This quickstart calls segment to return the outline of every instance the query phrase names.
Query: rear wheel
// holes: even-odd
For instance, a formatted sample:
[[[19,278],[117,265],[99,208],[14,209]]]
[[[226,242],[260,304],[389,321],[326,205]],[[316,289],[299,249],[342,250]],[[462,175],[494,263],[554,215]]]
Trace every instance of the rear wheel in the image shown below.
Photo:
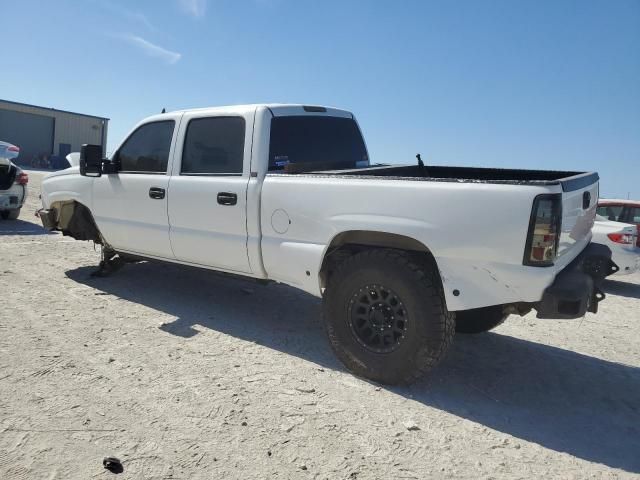
[[[446,353],[454,336],[454,316],[447,311],[436,266],[413,262],[408,253],[386,249],[377,249],[362,252],[348,258],[333,272],[326,290],[323,304],[325,325],[333,350],[346,367],[357,375],[386,384],[409,383],[433,369]]]
[[[20,211],[20,209],[13,209],[11,210],[1,211],[0,216],[5,220],[15,220],[19,217]]]
[[[493,306],[456,312],[456,332],[460,333],[473,334],[482,333],[491,330],[504,322],[508,316],[508,314],[503,313],[503,306]]]

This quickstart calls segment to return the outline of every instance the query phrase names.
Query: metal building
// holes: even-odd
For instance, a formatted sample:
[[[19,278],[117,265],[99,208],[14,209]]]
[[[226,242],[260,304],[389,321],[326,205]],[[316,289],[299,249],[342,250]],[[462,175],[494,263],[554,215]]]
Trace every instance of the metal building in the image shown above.
[[[55,155],[63,158],[70,152],[79,151],[82,143],[102,145],[104,154],[107,138],[108,118],[77,113],[4,100],[0,99],[0,140],[17,145],[20,149],[20,154],[16,163],[27,165],[37,158],[48,158]]]

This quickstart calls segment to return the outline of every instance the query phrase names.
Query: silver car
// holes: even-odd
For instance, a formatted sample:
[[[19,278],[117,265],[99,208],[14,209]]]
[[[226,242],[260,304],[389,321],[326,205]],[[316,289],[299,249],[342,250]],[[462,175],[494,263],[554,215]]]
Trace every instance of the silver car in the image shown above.
[[[20,152],[20,148],[7,142],[0,141],[0,218],[7,220],[14,220],[18,218],[21,209],[27,197],[27,191],[28,175],[11,161],[18,156]]]

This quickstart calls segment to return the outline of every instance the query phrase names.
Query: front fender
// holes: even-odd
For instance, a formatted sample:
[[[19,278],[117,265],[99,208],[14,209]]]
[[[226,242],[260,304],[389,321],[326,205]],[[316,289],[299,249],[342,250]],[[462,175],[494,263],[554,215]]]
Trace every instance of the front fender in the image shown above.
[[[42,183],[41,190],[42,204],[44,208],[50,208],[57,203],[69,201],[75,201],[82,204],[92,211],[93,199],[92,193],[93,179],[89,177],[84,177],[80,175],[76,168],[72,168],[51,174],[45,177]]]

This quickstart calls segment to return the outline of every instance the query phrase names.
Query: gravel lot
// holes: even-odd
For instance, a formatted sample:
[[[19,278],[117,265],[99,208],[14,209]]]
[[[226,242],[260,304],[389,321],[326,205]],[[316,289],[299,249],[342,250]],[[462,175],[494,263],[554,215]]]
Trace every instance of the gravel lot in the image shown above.
[[[0,316],[0,479],[84,479],[113,477],[102,466],[102,458],[109,455],[121,458],[125,471],[116,478],[316,478],[320,479],[531,478],[639,478],[640,470],[640,274],[606,282],[609,295],[598,314],[574,321],[546,321],[514,317],[491,333],[457,338],[447,359],[431,378],[406,388],[386,388],[352,377],[333,356],[322,329],[319,300],[283,285],[264,286],[194,269],[151,263],[129,265],[109,279],[89,277],[100,257],[91,244],[44,232],[34,216],[41,174],[31,171],[31,197],[18,222],[0,221],[0,283],[3,301]]]

